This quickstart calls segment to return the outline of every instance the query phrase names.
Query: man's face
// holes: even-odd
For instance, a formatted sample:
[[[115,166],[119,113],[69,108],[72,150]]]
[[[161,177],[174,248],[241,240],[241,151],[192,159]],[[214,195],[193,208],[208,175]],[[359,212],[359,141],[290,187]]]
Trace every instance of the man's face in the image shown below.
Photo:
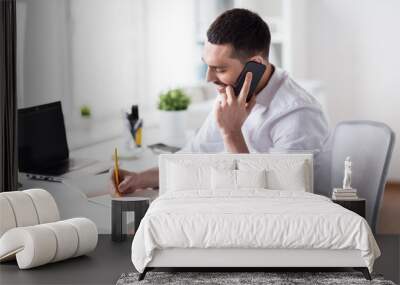
[[[206,80],[215,84],[218,92],[225,93],[225,88],[229,85],[233,86],[237,79],[244,66],[239,59],[233,57],[233,48],[230,44],[226,44],[220,45],[210,43],[207,41],[204,48],[203,55],[203,60],[208,66]]]

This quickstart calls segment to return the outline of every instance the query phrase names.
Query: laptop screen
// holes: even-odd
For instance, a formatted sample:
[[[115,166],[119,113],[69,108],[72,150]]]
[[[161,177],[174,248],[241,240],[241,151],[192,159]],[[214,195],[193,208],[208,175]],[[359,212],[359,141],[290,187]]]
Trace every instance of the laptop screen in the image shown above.
[[[69,156],[63,113],[62,114],[61,102],[57,102],[26,108],[18,110],[18,151],[19,171],[24,172],[35,172],[41,169],[46,169],[66,161]]]

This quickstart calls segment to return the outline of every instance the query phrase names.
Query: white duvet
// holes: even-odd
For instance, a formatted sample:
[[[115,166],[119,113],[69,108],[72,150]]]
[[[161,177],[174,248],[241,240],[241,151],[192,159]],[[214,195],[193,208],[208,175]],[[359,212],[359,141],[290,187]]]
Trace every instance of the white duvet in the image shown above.
[[[365,219],[354,213],[334,203],[327,198],[319,195],[304,192],[249,189],[224,193],[212,194],[203,193],[199,195],[197,191],[189,191],[173,192],[162,195],[153,202],[142,221],[133,240],[132,249],[132,261],[136,269],[141,273],[152,258],[155,249],[175,248],[258,248],[345,249],[359,249],[367,267],[372,271],[374,260],[380,256],[380,252],[369,226]]]

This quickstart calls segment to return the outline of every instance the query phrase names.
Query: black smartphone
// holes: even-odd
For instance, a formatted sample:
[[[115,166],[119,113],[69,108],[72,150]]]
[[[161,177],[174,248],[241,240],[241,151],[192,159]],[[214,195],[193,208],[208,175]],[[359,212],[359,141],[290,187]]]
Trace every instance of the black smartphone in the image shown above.
[[[246,102],[249,102],[254,93],[256,88],[264,73],[266,69],[266,67],[264,64],[258,63],[254,61],[250,61],[245,64],[245,65],[236,82],[233,88],[236,96],[239,96],[239,94],[243,86],[247,72],[251,72],[252,74],[252,79],[248,95],[247,94]]]

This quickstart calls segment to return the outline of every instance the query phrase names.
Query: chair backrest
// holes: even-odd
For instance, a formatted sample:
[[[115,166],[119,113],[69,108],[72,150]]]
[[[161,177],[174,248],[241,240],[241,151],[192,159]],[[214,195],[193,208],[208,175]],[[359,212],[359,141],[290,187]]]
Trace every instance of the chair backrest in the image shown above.
[[[358,190],[358,196],[366,199],[366,219],[374,232],[375,232],[379,212],[392,152],[395,139],[393,131],[386,124],[370,121],[346,121],[338,124],[335,129],[333,137],[332,147],[331,168],[331,189],[335,187],[342,188],[344,172],[344,162],[347,156],[351,156],[352,166],[352,181],[351,186]]]

